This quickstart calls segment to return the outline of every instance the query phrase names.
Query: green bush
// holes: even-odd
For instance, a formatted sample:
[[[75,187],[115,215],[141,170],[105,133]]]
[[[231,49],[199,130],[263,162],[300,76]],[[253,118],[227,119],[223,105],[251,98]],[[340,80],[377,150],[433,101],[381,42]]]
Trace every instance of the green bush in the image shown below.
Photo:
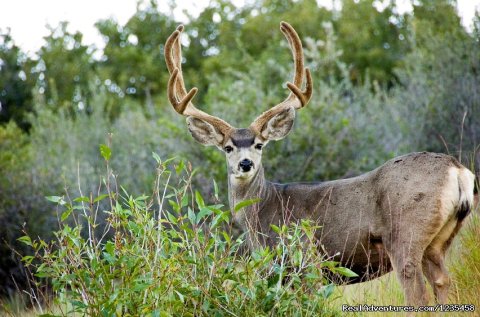
[[[62,317],[75,312],[92,316],[180,316],[313,316],[332,316],[339,315],[327,305],[334,286],[324,276],[325,271],[352,277],[356,274],[319,255],[314,236],[315,226],[308,221],[272,228],[279,234],[276,248],[260,248],[249,255],[243,254],[240,250],[244,243],[243,236],[233,240],[229,231],[230,211],[220,204],[209,205],[191,185],[191,180],[196,172],[179,160],[161,162],[157,154],[153,155],[158,164],[153,195],[134,198],[124,190],[115,191],[120,185],[115,183],[109,164],[111,149],[104,144],[100,150],[107,163],[107,174],[99,191],[107,193],[99,196],[82,196],[72,199],[67,196],[50,196],[46,198],[56,203],[60,228],[54,232],[55,239],[49,242],[23,235],[19,240],[33,248],[34,254],[22,257],[27,266],[32,266],[36,277],[51,284],[57,309]],[[98,231],[98,220],[100,212],[106,214],[106,226]],[[98,208],[101,201],[108,201],[109,208],[102,210]]]
[[[23,273],[22,266],[16,258],[11,248],[15,248],[21,251],[27,251],[15,240],[21,235],[22,225],[30,214],[28,206],[29,206],[33,192],[29,190],[28,185],[31,181],[28,171],[31,158],[31,150],[30,143],[26,134],[12,121],[8,124],[4,126],[0,126],[0,224],[0,273],[0,296],[11,295],[16,292],[16,288],[12,279],[22,280]],[[35,214],[37,223],[41,223],[44,219],[40,214]],[[32,232],[36,233],[32,227]]]
[[[449,153],[455,156],[461,156],[466,166],[475,166],[479,171],[480,161],[479,141],[480,137],[480,96],[477,91],[480,84],[480,48],[479,44],[480,35],[478,31],[467,35],[463,33],[459,35],[454,33],[438,34],[431,30],[424,30],[429,35],[427,40],[406,56],[404,68],[397,71],[400,82],[394,89],[391,107],[397,108],[406,123],[402,133],[410,148]]]

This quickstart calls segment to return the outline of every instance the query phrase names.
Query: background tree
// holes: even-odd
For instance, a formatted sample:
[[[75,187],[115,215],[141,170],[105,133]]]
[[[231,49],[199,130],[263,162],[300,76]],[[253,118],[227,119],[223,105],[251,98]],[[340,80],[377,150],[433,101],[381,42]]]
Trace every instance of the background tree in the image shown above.
[[[34,71],[38,77],[38,92],[43,95],[45,103],[51,108],[55,110],[62,109],[67,109],[72,114],[78,111],[82,111],[91,107],[90,101],[92,97],[92,85],[96,84],[95,77],[95,64],[93,58],[94,49],[91,47],[82,43],[83,35],[79,32],[72,33],[67,30],[68,26],[68,22],[62,22],[56,27],[49,27],[50,34],[44,38],[46,43],[40,48],[38,55],[38,60]]]
[[[353,81],[361,81],[367,73],[371,79],[384,84],[391,84],[395,80],[394,69],[401,66],[403,56],[408,50],[406,23],[406,16],[396,13],[396,5],[394,1],[380,3],[374,0],[364,0],[360,1],[350,0],[343,0],[338,19],[333,20],[338,37],[338,43],[343,52],[341,59],[351,67],[350,74]],[[378,6],[384,6],[381,10]]]
[[[462,26],[460,17],[458,15],[456,7],[457,1],[455,0],[417,0],[413,2],[413,26],[417,36],[417,40],[425,42],[429,41],[424,37],[429,35],[429,32],[433,32],[437,34],[450,34],[453,32],[459,35],[461,34],[466,35],[466,31]]]
[[[123,27],[112,19],[99,21],[96,26],[106,41],[106,45],[99,63],[100,71],[100,76],[109,91],[119,98],[129,97],[140,102],[152,116],[154,110],[152,97],[164,92],[168,78],[163,55],[163,47],[165,40],[176,26],[171,17],[159,12],[155,2],[151,2],[145,9],[138,8],[136,12]]]
[[[5,123],[11,120],[15,121],[18,126],[25,130],[29,129],[29,124],[25,114],[32,111],[33,106],[32,101],[32,91],[34,83],[31,72],[31,61],[20,49],[15,43],[10,33],[10,30],[4,33],[0,33],[0,123]]]

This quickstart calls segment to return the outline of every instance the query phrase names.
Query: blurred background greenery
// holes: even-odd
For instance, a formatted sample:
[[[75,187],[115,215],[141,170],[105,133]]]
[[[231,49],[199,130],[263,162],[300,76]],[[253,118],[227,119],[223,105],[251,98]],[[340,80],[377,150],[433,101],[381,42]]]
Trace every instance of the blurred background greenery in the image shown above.
[[[460,158],[465,165],[477,170],[480,164],[480,18],[477,11],[472,29],[466,30],[462,25],[453,0],[415,0],[412,12],[400,14],[394,1],[386,1],[380,8],[375,0],[339,0],[339,10],[319,6],[315,0],[254,0],[239,8],[224,0],[211,0],[209,5],[196,17],[191,16],[185,26],[184,45],[184,77],[188,87],[196,86],[201,90],[194,101],[198,107],[222,118],[238,127],[245,127],[260,113],[286,96],[285,82],[292,76],[292,62],[288,46],[279,29],[279,22],[285,20],[293,25],[303,40],[307,64],[311,68],[314,81],[314,97],[309,106],[298,113],[295,129],[286,140],[268,145],[264,155],[267,178],[273,181],[324,180],[354,175],[374,168],[393,156],[413,151],[433,151],[449,153]],[[26,283],[22,266],[12,247],[20,252],[26,251],[16,240],[25,229],[31,236],[47,237],[57,223],[54,209],[44,197],[68,192],[74,194],[96,192],[105,165],[98,152],[98,145],[106,142],[108,133],[112,133],[113,169],[121,182],[132,195],[149,192],[155,179],[153,150],[164,159],[174,156],[185,157],[198,170],[195,181],[205,197],[211,197],[215,178],[225,201],[227,193],[225,164],[221,152],[196,144],[187,131],[183,118],[175,114],[166,97],[167,72],[163,55],[164,42],[179,23],[171,13],[160,12],[155,0],[141,8],[123,25],[112,19],[99,20],[96,26],[106,42],[102,52],[83,42],[81,33],[68,31],[68,21],[52,27],[41,48],[32,57],[21,50],[8,30],[2,30],[0,39],[0,296],[11,295],[16,291],[14,280],[21,289]]]

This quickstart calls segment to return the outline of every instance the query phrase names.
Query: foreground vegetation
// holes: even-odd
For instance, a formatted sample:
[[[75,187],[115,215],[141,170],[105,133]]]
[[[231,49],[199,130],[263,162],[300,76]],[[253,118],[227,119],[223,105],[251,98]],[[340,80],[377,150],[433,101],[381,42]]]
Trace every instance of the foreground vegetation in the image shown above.
[[[34,254],[25,256],[23,260],[39,280],[31,282],[37,286],[30,290],[32,303],[39,311],[52,309],[45,303],[52,303],[58,311],[57,315],[66,316],[76,312],[81,315],[96,316],[128,315],[167,316],[335,316],[337,311],[329,309],[328,301],[335,288],[324,275],[325,271],[351,277],[357,274],[318,254],[314,235],[315,225],[306,221],[290,226],[273,227],[278,234],[278,244],[274,249],[262,248],[249,255],[242,253],[244,235],[232,240],[230,220],[230,210],[226,211],[222,204],[206,205],[201,195],[191,187],[192,170],[180,161],[173,168],[154,155],[158,163],[155,189],[152,196],[131,197],[125,190],[115,191],[120,185],[114,183],[114,174],[109,170],[99,191],[103,195],[86,197],[51,196],[47,199],[56,203],[60,228],[51,242],[24,236],[18,240],[33,248]],[[110,148],[103,144],[100,151],[109,164]],[[248,205],[247,201],[236,206],[234,212]],[[45,281],[49,283],[53,293],[44,290]],[[107,209],[103,210],[102,201],[106,201]],[[171,211],[164,206],[168,204],[172,207]]]

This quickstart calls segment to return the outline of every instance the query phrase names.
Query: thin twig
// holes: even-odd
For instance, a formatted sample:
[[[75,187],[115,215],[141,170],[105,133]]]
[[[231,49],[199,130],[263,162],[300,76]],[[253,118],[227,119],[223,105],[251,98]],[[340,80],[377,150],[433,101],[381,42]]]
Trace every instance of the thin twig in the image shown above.
[[[465,111],[462,120],[461,128],[460,141],[459,155],[458,159],[461,164],[462,162],[462,147],[463,139],[464,125],[465,119],[467,115],[467,111]]]

